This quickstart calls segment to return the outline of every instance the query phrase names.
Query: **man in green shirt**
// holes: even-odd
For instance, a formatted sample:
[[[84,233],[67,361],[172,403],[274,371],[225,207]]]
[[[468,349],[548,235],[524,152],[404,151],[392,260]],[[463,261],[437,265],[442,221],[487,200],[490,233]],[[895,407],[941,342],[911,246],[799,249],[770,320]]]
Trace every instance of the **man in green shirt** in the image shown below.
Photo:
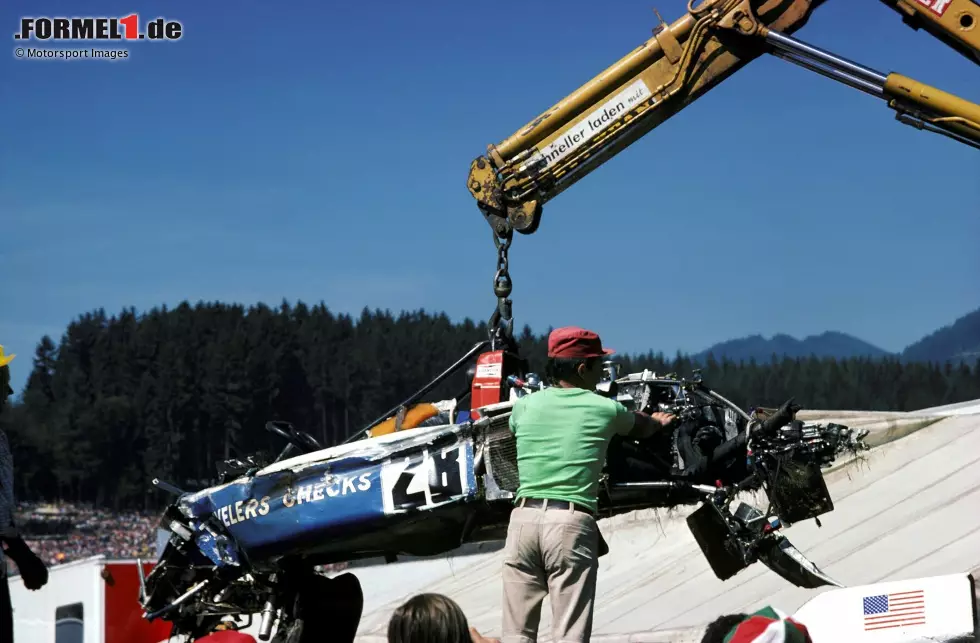
[[[503,557],[503,622],[502,643],[528,643],[536,641],[542,604],[546,596],[551,598],[553,640],[557,643],[590,641],[598,565],[599,532],[596,521],[598,485],[610,440],[615,433],[643,439],[670,425],[675,417],[660,412],[650,415],[628,411],[621,403],[594,392],[603,374],[602,358],[615,351],[603,348],[598,334],[581,328],[567,327],[554,330],[549,337],[547,376],[552,386],[523,397],[515,403],[509,421],[516,440],[520,484],[515,507],[511,515]]]

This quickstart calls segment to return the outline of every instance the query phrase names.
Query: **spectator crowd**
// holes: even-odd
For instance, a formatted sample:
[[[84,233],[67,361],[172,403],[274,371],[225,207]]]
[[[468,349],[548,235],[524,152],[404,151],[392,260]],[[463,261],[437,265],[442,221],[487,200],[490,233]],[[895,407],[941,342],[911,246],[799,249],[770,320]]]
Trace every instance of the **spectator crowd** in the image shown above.
[[[108,559],[133,559],[138,557],[147,560],[156,560],[156,536],[160,512],[119,512],[83,505],[64,503],[38,505],[29,503],[18,503],[14,521],[32,551],[49,567],[104,554]],[[316,567],[317,571],[324,573],[338,572],[350,566],[346,562]],[[8,557],[6,561],[9,573],[16,573],[16,567]]]
[[[30,547],[46,565],[53,566],[98,555],[116,559],[142,558],[151,560],[155,553],[156,530],[159,512],[116,512],[105,509],[67,503],[38,505],[19,502],[15,516],[15,523]],[[8,558],[7,565],[12,572],[15,568]]]

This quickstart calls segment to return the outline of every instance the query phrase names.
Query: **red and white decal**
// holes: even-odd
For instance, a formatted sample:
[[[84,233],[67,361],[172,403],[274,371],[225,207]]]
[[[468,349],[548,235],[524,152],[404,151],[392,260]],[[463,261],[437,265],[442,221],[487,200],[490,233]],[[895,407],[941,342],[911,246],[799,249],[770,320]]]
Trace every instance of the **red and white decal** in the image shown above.
[[[476,409],[482,406],[494,404],[501,402],[501,386],[503,378],[504,364],[504,355],[502,350],[482,353],[477,360],[475,377],[472,382],[471,395],[471,408]]]
[[[951,4],[952,0],[917,0],[917,2],[927,8],[939,17],[942,17]]]
[[[480,379],[488,378],[499,379],[502,377],[502,363],[498,362],[496,363],[485,363],[477,365],[476,377]]]

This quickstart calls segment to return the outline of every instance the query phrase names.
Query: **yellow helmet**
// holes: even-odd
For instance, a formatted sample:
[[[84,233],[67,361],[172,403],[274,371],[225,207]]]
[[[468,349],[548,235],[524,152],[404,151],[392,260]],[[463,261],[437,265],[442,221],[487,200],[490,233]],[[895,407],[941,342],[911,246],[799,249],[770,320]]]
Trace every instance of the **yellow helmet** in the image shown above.
[[[8,365],[16,356],[16,354],[11,354],[8,356],[4,354],[4,350],[2,345],[0,345],[0,368]]]

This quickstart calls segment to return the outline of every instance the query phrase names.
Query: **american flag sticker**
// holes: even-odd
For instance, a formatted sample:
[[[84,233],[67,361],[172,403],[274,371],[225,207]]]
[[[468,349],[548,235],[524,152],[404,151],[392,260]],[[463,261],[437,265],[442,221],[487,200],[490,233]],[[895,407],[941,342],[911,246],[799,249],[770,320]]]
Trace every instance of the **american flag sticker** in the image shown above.
[[[863,597],[864,627],[865,631],[877,630],[926,624],[924,591],[918,590],[870,596]]]

